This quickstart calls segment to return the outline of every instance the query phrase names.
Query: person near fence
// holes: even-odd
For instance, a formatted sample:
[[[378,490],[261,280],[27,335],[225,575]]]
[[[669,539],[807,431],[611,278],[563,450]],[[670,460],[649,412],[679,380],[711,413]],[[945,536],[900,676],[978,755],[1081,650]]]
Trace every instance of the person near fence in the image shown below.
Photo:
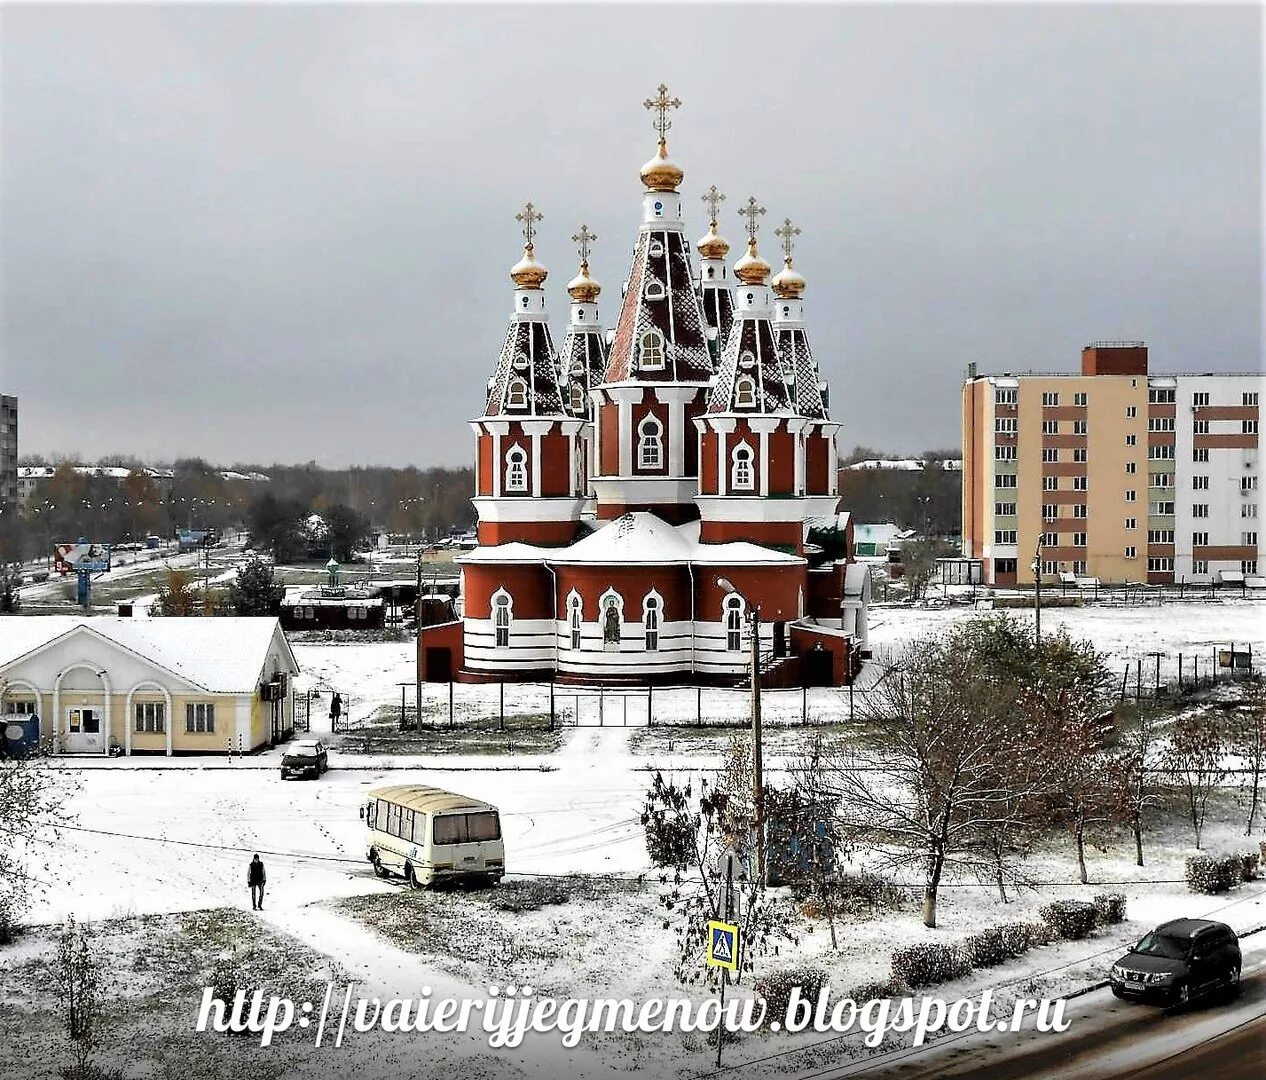
[[[253,910],[262,910],[266,880],[266,873],[264,865],[259,855],[255,853],[248,867],[248,886],[251,894],[252,906]]]

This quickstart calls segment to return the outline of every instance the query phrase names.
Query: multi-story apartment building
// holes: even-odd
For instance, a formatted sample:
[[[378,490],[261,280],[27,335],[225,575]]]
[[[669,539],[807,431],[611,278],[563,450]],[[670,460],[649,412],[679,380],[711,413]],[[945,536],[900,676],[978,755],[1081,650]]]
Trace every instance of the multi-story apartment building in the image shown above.
[[[18,505],[17,461],[18,457],[18,398],[0,394],[0,510],[7,510]]]
[[[1266,563],[1259,450],[1259,410],[1266,379],[1262,374],[1149,374],[1147,346],[1141,342],[1095,342],[1082,351],[1081,374],[978,374],[973,364],[963,388],[963,555],[982,560],[985,581],[998,585],[1033,584],[1036,562],[1045,581],[1065,572],[1094,577],[1105,583],[1200,581],[1257,573]]]

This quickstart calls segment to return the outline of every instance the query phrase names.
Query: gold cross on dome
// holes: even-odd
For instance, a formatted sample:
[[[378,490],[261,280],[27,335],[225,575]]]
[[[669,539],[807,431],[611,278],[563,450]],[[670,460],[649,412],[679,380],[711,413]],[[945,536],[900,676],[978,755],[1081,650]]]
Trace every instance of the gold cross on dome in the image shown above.
[[[572,240],[578,244],[578,251],[583,265],[587,266],[589,259],[590,244],[598,240],[598,236],[589,231],[587,225],[582,223],[577,234],[573,235]]]
[[[543,215],[536,211],[533,203],[529,201],[525,206],[524,210],[515,215],[515,220],[523,224],[523,234],[525,238],[526,246],[531,247],[533,244],[537,223],[543,220]]]
[[[749,197],[747,206],[738,211],[739,215],[747,218],[746,230],[751,243],[755,243],[759,226],[758,221],[759,216],[764,215],[766,211],[764,207],[759,206],[755,197]]]
[[[716,226],[717,222],[719,204],[725,200],[726,196],[719,191],[714,184],[703,195],[701,199],[708,205],[710,225]]]
[[[668,89],[665,84],[661,84],[657,89],[658,96],[654,99],[647,99],[644,103],[645,108],[655,110],[656,116],[653,126],[658,133],[660,142],[664,142],[666,138],[666,132],[671,128],[671,122],[668,118],[668,110],[679,108],[681,104],[680,98],[668,98]]]
[[[794,226],[790,218],[785,218],[782,226],[775,230],[775,235],[780,238],[787,266],[791,266],[794,250],[794,237],[800,235],[801,229]]]

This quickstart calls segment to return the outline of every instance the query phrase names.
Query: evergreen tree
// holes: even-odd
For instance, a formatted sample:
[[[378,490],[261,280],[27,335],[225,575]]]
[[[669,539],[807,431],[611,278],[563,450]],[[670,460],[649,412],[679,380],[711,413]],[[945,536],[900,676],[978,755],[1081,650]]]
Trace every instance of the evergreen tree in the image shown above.
[[[284,586],[275,582],[273,563],[256,554],[239,568],[236,580],[229,588],[228,605],[233,614],[240,616],[273,616],[278,614],[285,590]]]

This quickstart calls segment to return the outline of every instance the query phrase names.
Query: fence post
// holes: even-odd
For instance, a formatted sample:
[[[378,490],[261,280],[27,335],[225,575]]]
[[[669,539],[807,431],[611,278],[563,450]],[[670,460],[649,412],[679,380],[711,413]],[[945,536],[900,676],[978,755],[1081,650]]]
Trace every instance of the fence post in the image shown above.
[[[654,687],[648,684],[647,691],[647,706],[648,728],[653,727],[653,693]]]
[[[400,724],[400,731],[405,730],[407,724],[406,709],[406,700],[405,683],[401,682],[401,689]]]
[[[696,702],[697,726],[702,727],[702,686],[700,685],[696,687]]]
[[[449,726],[452,727],[454,722],[454,684],[452,679],[450,678],[448,685]]]
[[[553,732],[555,724],[555,686],[552,677],[549,686],[550,718],[549,730]]]
[[[604,726],[604,707],[605,699],[603,686],[600,684],[598,688],[598,711],[599,727]]]
[[[807,685],[802,688],[802,725],[807,724]]]
[[[504,732],[505,726],[505,705],[504,680],[499,682],[499,730]]]
[[[1136,678],[1136,699],[1141,700],[1141,668],[1142,662],[1140,657],[1137,661]]]
[[[1129,669],[1128,663],[1123,672],[1120,695],[1120,699],[1123,703],[1126,697]]]
[[[1184,692],[1183,678],[1183,653],[1178,653],[1178,691],[1180,695]]]
[[[1155,657],[1155,697],[1159,699],[1160,695],[1160,685],[1161,654],[1158,650]]]

